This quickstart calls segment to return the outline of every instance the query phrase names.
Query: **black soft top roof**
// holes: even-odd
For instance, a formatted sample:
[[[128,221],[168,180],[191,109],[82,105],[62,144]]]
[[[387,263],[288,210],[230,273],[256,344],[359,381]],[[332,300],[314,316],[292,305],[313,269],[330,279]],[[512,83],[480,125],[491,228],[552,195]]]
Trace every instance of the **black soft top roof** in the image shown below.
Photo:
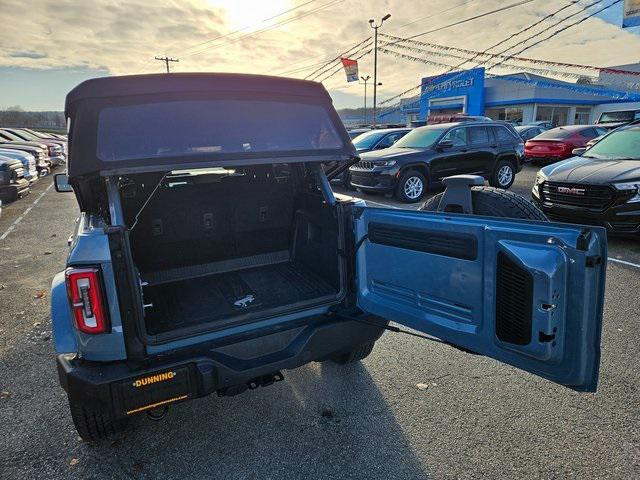
[[[343,161],[355,155],[355,150],[324,86],[316,82],[280,77],[230,73],[174,73],[166,74],[136,75],[98,78],[85,81],[70,91],[66,98],[65,113],[70,120],[68,172],[70,177],[96,174],[111,175],[131,172],[230,165],[247,165],[272,162]],[[123,158],[107,157],[98,153],[97,141],[100,128],[99,115],[102,110],[123,105],[131,105],[205,100],[213,98],[225,100],[238,98],[248,102],[259,100],[317,106],[326,111],[324,115],[341,141],[341,145],[305,147],[294,150],[283,149],[270,151],[251,150],[239,151],[224,147],[215,152],[202,150],[189,155],[135,156]],[[312,142],[299,128],[296,138],[296,126],[283,120],[282,110],[274,110],[273,117],[266,120],[267,126],[263,130],[275,129],[303,142],[291,142],[297,145]],[[119,132],[120,138],[106,138],[113,145],[128,141],[127,133]],[[223,121],[228,121],[230,112],[221,107],[220,112],[213,112]],[[137,136],[149,144],[155,138],[142,131]],[[247,129],[251,128],[251,118],[257,119],[255,112],[242,111],[247,115]],[[172,128],[171,119],[161,118],[148,127],[155,128],[163,121]],[[314,138],[314,145],[320,145],[322,138]],[[320,119],[313,117],[313,121],[320,125]],[[249,147],[256,143],[247,140]],[[318,137],[321,131],[312,132]],[[214,145],[224,145],[223,141]],[[301,117],[299,124],[306,119]]]
[[[65,110],[68,116],[71,105],[80,100],[94,98],[120,97],[134,95],[148,95],[168,93],[223,91],[256,92],[319,97],[331,101],[329,95],[320,83],[303,80],[262,75],[230,73],[174,73],[170,74],[154,74],[102,77],[84,81],[69,92],[66,98]]]

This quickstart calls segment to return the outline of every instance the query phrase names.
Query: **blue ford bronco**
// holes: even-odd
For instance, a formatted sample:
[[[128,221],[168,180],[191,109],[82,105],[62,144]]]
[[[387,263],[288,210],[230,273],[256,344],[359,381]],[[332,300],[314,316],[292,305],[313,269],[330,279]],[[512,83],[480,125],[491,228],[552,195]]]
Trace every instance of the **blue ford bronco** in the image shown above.
[[[359,158],[322,84],[285,78],[231,74],[167,74],[99,78],[82,83],[67,95],[65,111],[69,127],[68,172],[55,177],[57,191],[74,191],[80,209],[65,269],[55,276],[52,287],[52,317],[59,379],[67,394],[73,421],[82,439],[100,440],[124,428],[129,417],[144,412],[161,416],[169,405],[212,394],[232,395],[283,379],[282,371],[316,361],[355,362],[367,356],[385,329],[398,330],[389,320],[454,347],[496,359],[581,392],[597,390],[607,239],[603,229],[545,222],[525,215],[518,219],[468,215],[451,210],[440,212],[370,208],[355,199],[335,197],[328,183]]]

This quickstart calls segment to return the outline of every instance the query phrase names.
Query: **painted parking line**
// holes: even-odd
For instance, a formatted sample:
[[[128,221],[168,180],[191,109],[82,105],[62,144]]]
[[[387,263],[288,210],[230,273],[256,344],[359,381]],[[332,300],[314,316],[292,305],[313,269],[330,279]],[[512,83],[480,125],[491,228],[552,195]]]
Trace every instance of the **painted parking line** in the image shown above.
[[[640,270],[640,264],[635,263],[619,259],[615,258],[608,258],[609,263],[610,262],[617,263],[632,267],[639,268]]]
[[[23,213],[18,217],[14,221],[4,233],[0,236],[0,240],[4,240],[15,228],[26,216],[48,191],[52,188],[53,184],[51,184],[41,193]]]

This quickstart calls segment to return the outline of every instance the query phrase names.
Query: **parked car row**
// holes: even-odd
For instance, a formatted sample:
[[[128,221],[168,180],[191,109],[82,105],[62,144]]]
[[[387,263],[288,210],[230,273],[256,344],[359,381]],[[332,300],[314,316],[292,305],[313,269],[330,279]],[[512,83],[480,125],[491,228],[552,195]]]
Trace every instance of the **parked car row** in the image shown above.
[[[41,177],[50,174],[53,168],[65,165],[67,156],[67,144],[66,137],[33,130],[25,128],[0,128],[0,201],[4,204],[9,203],[28,194],[30,186]]]

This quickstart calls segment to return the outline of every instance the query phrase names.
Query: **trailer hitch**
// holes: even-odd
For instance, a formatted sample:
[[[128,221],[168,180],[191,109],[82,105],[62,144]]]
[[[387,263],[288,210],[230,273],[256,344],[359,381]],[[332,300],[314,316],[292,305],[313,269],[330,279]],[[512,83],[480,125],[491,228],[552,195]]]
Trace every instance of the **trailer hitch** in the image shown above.
[[[473,214],[473,209],[471,193],[471,186],[484,186],[484,177],[476,175],[457,175],[443,178],[442,182],[445,186],[445,190],[438,206],[437,211],[441,212],[445,212],[469,214]]]
[[[249,389],[252,390],[262,386],[262,388],[284,380],[284,375],[279,371],[257,377],[244,384],[236,385],[217,390],[217,395],[221,397],[224,396],[234,396],[244,392]]]

